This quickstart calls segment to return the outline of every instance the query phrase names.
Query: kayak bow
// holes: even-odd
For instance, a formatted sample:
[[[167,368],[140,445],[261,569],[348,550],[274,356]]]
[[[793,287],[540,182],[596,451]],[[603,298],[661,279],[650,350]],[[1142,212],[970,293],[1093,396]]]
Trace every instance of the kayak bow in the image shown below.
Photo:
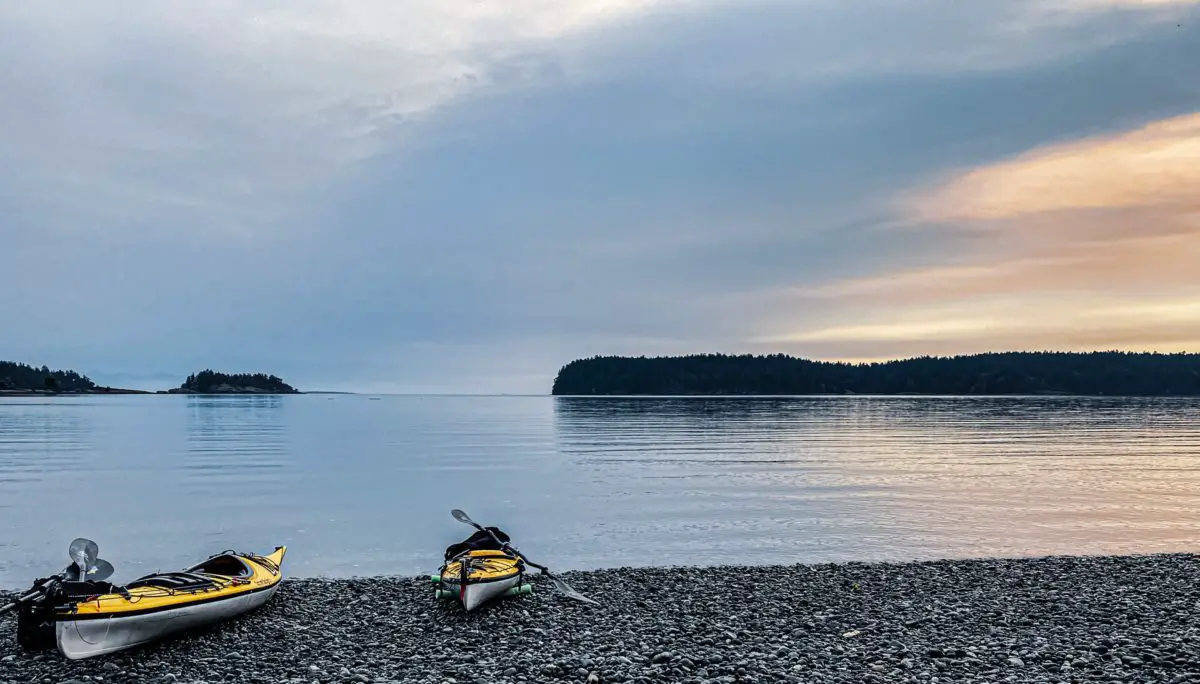
[[[523,584],[525,566],[521,559],[499,550],[468,550],[442,565],[440,574],[431,577],[439,587],[434,594],[439,598],[458,599],[466,611],[470,611],[498,597],[532,593],[532,585]]]

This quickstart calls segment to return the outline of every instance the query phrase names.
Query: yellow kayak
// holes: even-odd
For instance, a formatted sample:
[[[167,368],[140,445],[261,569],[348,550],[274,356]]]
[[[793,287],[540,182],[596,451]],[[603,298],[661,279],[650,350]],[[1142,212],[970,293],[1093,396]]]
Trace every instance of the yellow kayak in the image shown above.
[[[27,649],[57,647],[68,659],[81,659],[131,648],[182,631],[212,624],[257,609],[273,596],[283,578],[282,564],[287,548],[281,545],[268,555],[245,554],[227,550],[181,571],[150,574],[122,586],[90,580],[57,582],[42,601],[21,607],[18,617],[18,642]]]
[[[466,611],[470,611],[498,597],[532,593],[532,585],[524,583],[526,566],[522,558],[513,552],[494,548],[478,548],[485,545],[487,540],[479,535],[447,549],[445,562],[437,575],[431,577],[438,587],[435,593],[436,598],[457,599]],[[496,530],[503,538],[507,542],[507,535]]]
[[[450,545],[444,552],[444,563],[439,574],[430,576],[437,588],[434,595],[438,598],[457,598],[466,610],[471,611],[494,598],[532,593],[532,585],[524,583],[527,565],[546,575],[561,592],[572,599],[595,605],[597,602],[577,592],[559,577],[550,574],[549,569],[530,560],[510,544],[511,538],[499,528],[491,526],[485,527],[475,522],[462,509],[451,509],[451,515],[457,520],[478,530],[464,541]]]

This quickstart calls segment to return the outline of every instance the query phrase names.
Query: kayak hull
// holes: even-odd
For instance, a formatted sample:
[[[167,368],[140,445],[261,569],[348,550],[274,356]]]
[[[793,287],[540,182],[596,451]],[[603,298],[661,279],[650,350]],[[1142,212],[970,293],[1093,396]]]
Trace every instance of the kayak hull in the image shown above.
[[[56,622],[56,641],[58,649],[67,659],[76,660],[109,654],[152,642],[184,631],[209,626],[261,607],[274,595],[278,587],[277,583],[258,591],[207,602],[200,602],[140,615],[116,616],[85,620],[64,620]]]
[[[464,610],[470,612],[491,601],[507,594],[521,583],[522,578],[518,576],[510,578],[482,583],[468,583],[464,590],[457,580],[442,580],[443,590],[458,598],[463,606]]]
[[[474,550],[446,563],[441,569],[438,581],[440,587],[439,596],[457,598],[466,612],[472,611],[500,597],[512,594],[521,586],[524,579],[524,564],[522,560],[501,551],[489,550]],[[465,581],[462,575],[464,562],[467,570]]]

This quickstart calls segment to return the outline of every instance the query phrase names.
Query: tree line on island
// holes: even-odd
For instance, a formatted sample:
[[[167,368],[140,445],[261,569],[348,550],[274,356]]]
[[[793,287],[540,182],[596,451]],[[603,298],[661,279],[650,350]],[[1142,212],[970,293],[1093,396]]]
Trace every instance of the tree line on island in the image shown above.
[[[44,365],[40,367],[14,362],[0,361],[0,394],[152,394],[156,392],[99,386],[87,376],[72,370],[53,370]],[[277,376],[263,373],[222,373],[207,369],[188,376],[179,387],[157,392],[161,394],[295,394],[300,392]]]
[[[262,373],[246,374],[228,374],[207,370],[190,375],[179,388],[169,391],[175,393],[185,393],[183,392],[210,394],[229,393],[261,393],[284,394],[299,393],[296,389],[277,376]]]
[[[68,391],[73,392],[93,390],[98,386],[88,377],[72,370],[52,370],[44,365],[39,368],[21,363],[0,361],[0,390],[7,390],[11,391],[22,390]]]
[[[1039,394],[1156,396],[1200,396],[1200,354],[1108,352],[1011,352],[942,357],[926,356],[885,362],[855,363],[815,361],[781,354],[761,355],[700,354],[670,357],[644,357],[598,356],[572,361],[561,368],[553,382],[552,395],[749,395],[898,394],[986,395]]]

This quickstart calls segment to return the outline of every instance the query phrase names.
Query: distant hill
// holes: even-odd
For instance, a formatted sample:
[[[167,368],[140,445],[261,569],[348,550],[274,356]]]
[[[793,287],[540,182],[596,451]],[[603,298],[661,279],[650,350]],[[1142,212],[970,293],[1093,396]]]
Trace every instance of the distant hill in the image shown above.
[[[248,374],[229,374],[205,370],[191,375],[176,389],[168,390],[167,393],[232,394],[296,394],[300,391],[289,385],[277,376],[260,373]]]
[[[923,357],[868,364],[855,364],[815,361],[783,355],[740,355],[706,354],[672,357],[634,357],[600,356],[572,361],[561,368],[553,382],[553,395],[749,395],[872,394],[945,394],[949,395],[1018,394],[1130,395],[1139,396],[1200,395],[1200,355],[1114,352],[1011,352],[949,357]]]

